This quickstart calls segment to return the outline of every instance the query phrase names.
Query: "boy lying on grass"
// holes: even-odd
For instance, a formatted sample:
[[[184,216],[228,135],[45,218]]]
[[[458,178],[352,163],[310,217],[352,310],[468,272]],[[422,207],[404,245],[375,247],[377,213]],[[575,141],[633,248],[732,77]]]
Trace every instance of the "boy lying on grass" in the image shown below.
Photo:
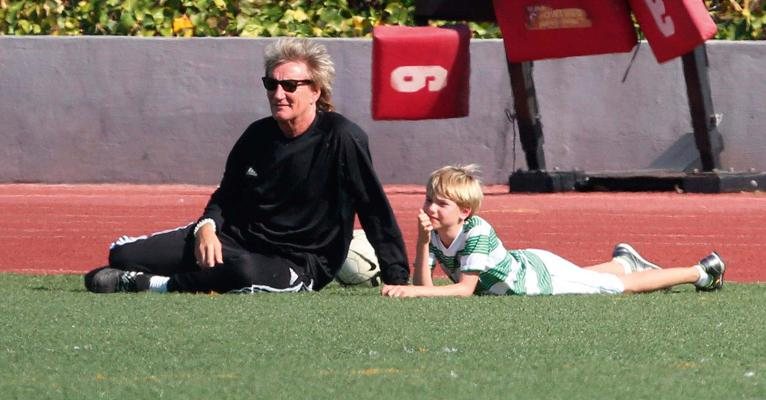
[[[701,260],[698,264],[688,267],[662,268],[646,260],[628,244],[620,243],[614,248],[612,260],[594,266],[580,267],[548,251],[533,249],[507,251],[489,223],[477,215],[483,196],[480,180],[477,176],[478,167],[472,164],[467,166],[447,166],[432,172],[426,188],[426,199],[418,217],[418,236],[412,285],[384,285],[381,292],[384,297],[418,297],[488,295],[539,295],[640,293],[666,289],[681,284],[694,284],[698,291],[714,291],[722,288],[724,281],[725,263],[715,251]],[[433,286],[432,273],[437,260],[453,284]]]

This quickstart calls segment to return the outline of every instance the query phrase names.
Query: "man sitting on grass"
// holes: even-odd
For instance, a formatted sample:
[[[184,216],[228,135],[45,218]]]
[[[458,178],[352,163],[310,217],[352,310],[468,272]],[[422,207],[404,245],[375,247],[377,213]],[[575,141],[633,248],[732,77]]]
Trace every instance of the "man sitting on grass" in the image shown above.
[[[462,166],[446,166],[432,173],[426,187],[426,199],[418,217],[419,228],[413,276],[414,286],[402,285],[383,285],[382,295],[392,297],[415,297],[489,295],[535,295],[640,293],[666,289],[679,284],[694,284],[698,291],[714,291],[722,288],[725,265],[721,257],[715,252],[701,259],[698,264],[686,267],[664,269],[646,260],[628,244],[621,243],[614,248],[612,260],[594,266],[580,267],[548,251],[533,249],[507,251],[489,223],[477,215],[483,196],[480,180],[477,176],[477,165]],[[453,283],[442,286],[433,286],[432,273],[437,261]]]
[[[85,287],[92,292],[107,293],[124,291],[249,293],[315,291],[330,283],[347,255],[356,215],[370,240],[380,262],[382,281],[394,284],[407,283],[409,275],[405,246],[388,200],[373,168],[365,132],[359,126],[332,110],[331,83],[335,74],[334,65],[324,45],[305,39],[283,38],[266,47],[262,80],[272,115],[252,123],[242,135],[229,154],[222,181],[211,197],[204,212],[196,224],[147,236],[119,238],[110,248],[109,265],[85,274]]]

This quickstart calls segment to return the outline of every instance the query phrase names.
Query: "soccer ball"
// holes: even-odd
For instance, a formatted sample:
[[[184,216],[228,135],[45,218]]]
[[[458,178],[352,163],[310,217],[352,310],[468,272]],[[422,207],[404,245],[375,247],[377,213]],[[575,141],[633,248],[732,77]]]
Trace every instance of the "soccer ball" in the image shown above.
[[[335,276],[336,280],[343,286],[348,286],[363,285],[373,287],[380,285],[380,270],[378,260],[374,250],[372,246],[367,239],[363,230],[354,230],[347,258]]]

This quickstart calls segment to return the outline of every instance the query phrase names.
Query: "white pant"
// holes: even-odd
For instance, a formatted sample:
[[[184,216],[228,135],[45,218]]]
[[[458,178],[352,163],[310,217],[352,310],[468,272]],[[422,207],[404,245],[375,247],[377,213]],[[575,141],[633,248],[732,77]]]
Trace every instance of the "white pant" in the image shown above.
[[[551,277],[552,295],[569,294],[618,294],[624,292],[624,286],[620,278],[612,274],[593,271],[584,269],[561,257],[555,254],[545,250],[533,249],[526,249],[539,257],[543,262]]]

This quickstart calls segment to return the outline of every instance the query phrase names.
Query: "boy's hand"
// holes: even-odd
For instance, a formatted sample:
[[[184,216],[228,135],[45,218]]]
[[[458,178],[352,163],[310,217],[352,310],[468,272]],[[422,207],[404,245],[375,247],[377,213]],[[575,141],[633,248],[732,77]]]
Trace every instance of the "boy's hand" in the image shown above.
[[[401,285],[383,285],[381,290],[381,294],[385,297],[415,297],[415,287],[411,286]]]
[[[418,218],[418,244],[427,244],[430,240],[430,235],[433,229],[430,219],[426,213],[421,209],[419,209]]]

